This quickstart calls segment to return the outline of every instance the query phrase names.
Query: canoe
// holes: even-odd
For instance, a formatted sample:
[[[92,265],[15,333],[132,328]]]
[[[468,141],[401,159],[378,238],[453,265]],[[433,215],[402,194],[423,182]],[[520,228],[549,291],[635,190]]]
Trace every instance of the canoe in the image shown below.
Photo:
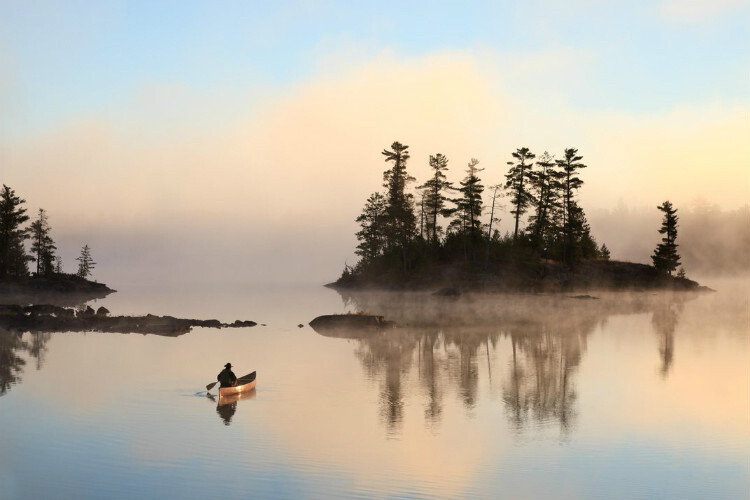
[[[219,388],[219,396],[224,397],[245,392],[250,391],[254,389],[256,385],[256,371],[242,377],[237,380],[237,385],[230,387],[223,387]]]
[[[221,395],[216,399],[217,407],[219,407],[236,403],[239,401],[247,399],[252,399],[256,397],[256,389],[250,389],[252,390],[236,393],[230,394],[225,396]]]

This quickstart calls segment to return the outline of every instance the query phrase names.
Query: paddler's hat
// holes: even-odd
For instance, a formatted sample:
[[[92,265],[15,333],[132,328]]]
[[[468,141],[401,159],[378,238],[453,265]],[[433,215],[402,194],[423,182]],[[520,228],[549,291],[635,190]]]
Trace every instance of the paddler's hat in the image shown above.
[[[232,367],[231,363],[228,363],[224,365],[226,368],[230,368]]]

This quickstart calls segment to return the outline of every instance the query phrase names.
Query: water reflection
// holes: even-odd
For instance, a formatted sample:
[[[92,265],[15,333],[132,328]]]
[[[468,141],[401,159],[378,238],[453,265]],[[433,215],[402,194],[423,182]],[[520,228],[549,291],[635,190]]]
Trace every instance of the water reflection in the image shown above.
[[[47,349],[46,345],[52,335],[45,332],[33,332],[29,333],[30,338],[26,341],[22,332],[0,329],[0,396],[5,395],[12,386],[21,382],[21,376],[26,365],[26,360],[21,356],[25,353],[35,360],[36,370],[41,370],[44,360],[44,355]]]
[[[661,376],[666,378],[672,366],[674,355],[674,335],[678,322],[679,318],[683,311],[684,305],[684,301],[660,301],[655,307],[652,317],[652,324],[659,338],[659,352],[661,361],[660,372]]]
[[[489,386],[493,383],[493,362],[501,342],[509,342],[508,368],[495,367],[501,380],[501,400],[512,429],[518,433],[531,426],[556,425],[564,435],[575,426],[577,397],[575,375],[586,351],[588,337],[613,314],[652,313],[652,323],[661,340],[659,351],[662,375],[666,376],[674,358],[674,331],[685,302],[698,296],[694,294],[605,294],[601,297],[579,296],[574,297],[544,296],[485,295],[446,298],[417,293],[342,292],[344,304],[361,312],[385,316],[399,325],[398,329],[373,332],[355,330],[340,332],[335,335],[358,342],[355,352],[369,378],[380,381],[380,417],[391,435],[402,427],[405,402],[404,383],[416,366],[419,387],[425,395],[424,420],[427,427],[440,425],[446,392],[455,392],[468,413],[476,406],[481,379],[486,376]]]
[[[207,392],[207,396],[211,401],[216,403],[216,412],[224,424],[225,425],[230,425],[232,418],[236,413],[238,401],[242,400],[255,398],[257,390],[253,389],[252,390],[244,392],[233,394],[226,396],[215,396]]]

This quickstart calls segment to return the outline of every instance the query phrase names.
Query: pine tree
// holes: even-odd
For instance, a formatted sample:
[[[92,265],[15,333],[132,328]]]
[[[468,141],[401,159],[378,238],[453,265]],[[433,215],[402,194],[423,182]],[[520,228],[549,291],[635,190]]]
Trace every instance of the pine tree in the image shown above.
[[[576,233],[588,233],[584,212],[577,205],[575,201],[576,192],[583,185],[583,181],[577,176],[579,171],[587,166],[579,161],[584,157],[578,155],[578,149],[569,148],[564,150],[564,158],[556,161],[562,172],[563,223],[564,243],[563,259],[569,264],[573,264],[579,256],[575,246]]]
[[[482,235],[481,225],[482,205],[482,195],[484,188],[477,174],[485,169],[476,168],[480,161],[472,157],[467,166],[466,173],[466,177],[461,181],[458,190],[462,196],[454,201],[457,213],[462,214],[459,216],[464,222],[464,230],[472,239]]]
[[[657,246],[652,257],[654,267],[661,272],[665,272],[671,276],[680,264],[680,257],[676,250],[678,246],[676,243],[678,223],[677,211],[668,200],[656,208],[664,213],[662,225],[658,232],[664,236],[661,241]]]
[[[383,177],[386,190],[386,222],[385,226],[386,244],[388,249],[400,248],[401,252],[404,271],[408,271],[408,248],[416,232],[416,218],[413,205],[413,195],[406,192],[406,185],[415,179],[407,174],[406,163],[410,156],[408,152],[408,146],[395,141],[391,146],[392,150],[385,150],[381,153],[386,157],[385,162],[393,162],[393,166],[384,172]]]
[[[534,213],[529,219],[529,224],[527,230],[532,236],[534,246],[538,249],[548,248],[552,246],[559,230],[557,223],[562,208],[561,201],[562,173],[555,169],[556,164],[552,155],[545,151],[536,163],[537,169],[531,171],[529,177],[533,201],[536,205]]]
[[[599,257],[605,260],[610,260],[610,252],[606,245],[603,242],[599,250]]]
[[[482,193],[484,188],[477,174],[483,170],[478,168],[479,160],[472,158],[467,166],[465,178],[461,181],[458,190],[462,197],[453,200],[455,207],[453,211],[455,217],[449,225],[461,235],[464,252],[464,257],[468,260],[470,249],[473,253],[474,244],[482,239],[482,226],[481,222],[482,208]],[[472,259],[477,260],[474,254]]]
[[[23,243],[29,238],[28,231],[21,226],[30,218],[26,214],[26,209],[21,206],[26,202],[16,195],[13,189],[3,184],[3,189],[0,193],[0,279],[10,276],[24,276],[28,274],[28,262],[29,258],[26,254]]]
[[[514,208],[510,211],[515,217],[514,241],[518,238],[518,234],[520,217],[527,211],[529,205],[533,199],[529,191],[530,175],[535,156],[528,148],[524,147],[516,150],[512,155],[515,159],[515,164],[514,161],[506,162],[511,167],[506,175],[506,181],[505,188],[510,191],[511,203]]]
[[[356,233],[357,238],[360,242],[355,253],[361,257],[363,264],[369,263],[383,252],[385,241],[386,199],[381,193],[373,193],[368,199],[361,215],[356,220],[360,225],[362,229]]]
[[[448,181],[444,172],[447,171],[448,160],[443,154],[430,155],[429,164],[433,171],[433,176],[417,189],[423,189],[424,202],[425,224],[426,239],[430,241],[437,247],[442,229],[438,224],[438,215],[446,216],[446,202],[450,200],[445,194],[446,191],[453,189],[452,183]]]
[[[86,278],[87,276],[91,275],[94,268],[96,264],[93,260],[88,245],[86,245],[82,248],[80,256],[75,259],[80,262],[79,263],[77,275],[82,278]]]
[[[45,210],[40,208],[38,213],[38,217],[31,225],[32,252],[36,261],[36,271],[37,275],[50,274],[54,272],[55,251],[56,247],[50,235],[50,228],[47,214]]]

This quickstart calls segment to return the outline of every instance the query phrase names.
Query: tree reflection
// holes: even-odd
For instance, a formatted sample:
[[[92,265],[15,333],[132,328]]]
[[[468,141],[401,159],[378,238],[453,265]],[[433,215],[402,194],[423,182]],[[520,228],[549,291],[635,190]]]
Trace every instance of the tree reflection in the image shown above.
[[[477,406],[481,371],[492,385],[492,358],[498,355],[498,344],[504,342],[503,354],[508,356],[507,372],[501,373],[500,397],[510,424],[519,433],[532,426],[557,426],[565,435],[575,426],[577,393],[575,375],[586,351],[588,336],[611,315],[653,312],[653,324],[662,337],[663,374],[667,372],[672,362],[674,347],[673,333],[682,304],[690,296],[670,294],[661,302],[643,294],[613,294],[600,301],[588,296],[478,296],[450,300],[425,294],[356,292],[342,294],[345,303],[360,311],[383,316],[401,326],[396,329],[367,334],[357,331],[336,335],[357,341],[356,353],[369,378],[380,381],[380,411],[382,420],[390,432],[398,431],[403,422],[408,378],[416,362],[419,388],[424,397],[424,420],[427,427],[439,425],[444,411],[446,394],[455,393],[466,412]],[[487,370],[480,369],[486,363]]]
[[[671,300],[662,300],[658,304],[653,312],[652,319],[652,324],[659,338],[659,353],[661,362],[660,373],[663,378],[667,377],[673,364],[674,352],[674,335],[679,318],[682,313],[684,306],[684,301],[679,299],[679,297],[672,297]]]
[[[36,361],[35,365],[37,370],[41,370],[44,360],[44,355],[47,349],[46,345],[50,338],[50,333],[35,332],[29,333],[30,339],[25,341],[23,333],[4,329],[0,329],[0,396],[5,395],[12,386],[21,382],[21,376],[26,365],[26,360],[21,356],[25,353]]]
[[[553,325],[543,321],[513,326],[509,332],[512,348],[512,356],[508,374],[503,389],[503,400],[507,409],[507,415],[515,431],[521,431],[532,422],[543,424],[556,421],[562,431],[566,432],[571,428],[575,415],[576,390],[572,378],[581,360],[586,344],[586,338],[594,329],[596,322],[592,317],[585,320]]]

